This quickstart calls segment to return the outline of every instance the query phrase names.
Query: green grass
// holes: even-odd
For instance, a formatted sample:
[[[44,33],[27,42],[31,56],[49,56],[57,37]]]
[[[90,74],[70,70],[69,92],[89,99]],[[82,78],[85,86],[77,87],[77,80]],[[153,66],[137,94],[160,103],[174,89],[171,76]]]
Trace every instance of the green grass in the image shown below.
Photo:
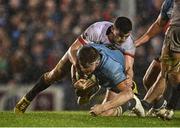
[[[149,118],[151,117],[142,118],[126,116],[118,117],[93,117],[88,114],[88,112],[78,111],[63,111],[59,112],[28,112],[24,114],[20,115],[16,115],[12,112],[0,112],[0,126],[3,127],[19,127],[21,126],[26,127],[30,126],[45,127],[43,126],[49,127],[53,126],[54,127],[63,127],[61,126],[68,127],[74,126],[79,127],[83,126],[90,127],[119,127],[121,126],[138,127],[142,126],[147,127],[147,126],[154,127],[164,127],[162,126],[169,127],[180,127],[180,111],[176,111],[173,120],[168,121],[164,121],[160,119],[156,118]]]

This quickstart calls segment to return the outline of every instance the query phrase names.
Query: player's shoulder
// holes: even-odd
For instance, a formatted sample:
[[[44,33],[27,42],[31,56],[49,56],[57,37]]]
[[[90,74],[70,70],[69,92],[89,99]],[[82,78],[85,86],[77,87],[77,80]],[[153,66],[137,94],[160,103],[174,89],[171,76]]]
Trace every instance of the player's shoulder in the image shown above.
[[[136,46],[134,44],[134,37],[132,35],[128,35],[130,36],[125,40],[126,41],[122,43],[122,47],[124,45]]]
[[[113,23],[109,21],[99,21],[95,22],[91,25],[98,26],[109,25],[113,25]]]
[[[100,22],[96,22],[89,26],[88,28],[91,29],[95,29],[97,32],[97,30],[101,30],[105,27],[109,27],[109,26],[113,25],[113,23],[108,21],[98,21]]]

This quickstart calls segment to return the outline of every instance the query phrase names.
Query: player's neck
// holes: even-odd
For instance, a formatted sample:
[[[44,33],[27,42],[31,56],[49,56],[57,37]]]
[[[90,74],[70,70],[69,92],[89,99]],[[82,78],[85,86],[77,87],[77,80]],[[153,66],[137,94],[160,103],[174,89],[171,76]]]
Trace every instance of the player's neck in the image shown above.
[[[109,41],[112,43],[114,43],[114,39],[113,41],[114,37],[113,33],[109,33],[107,36]]]

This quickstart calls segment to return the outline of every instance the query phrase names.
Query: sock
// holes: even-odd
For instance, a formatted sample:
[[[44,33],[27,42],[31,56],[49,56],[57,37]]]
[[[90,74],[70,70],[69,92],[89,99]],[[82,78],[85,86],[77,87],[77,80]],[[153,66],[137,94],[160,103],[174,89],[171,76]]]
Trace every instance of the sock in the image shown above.
[[[136,104],[136,100],[134,98],[130,100],[121,106],[122,108],[122,112],[124,112],[128,110],[131,110]]]
[[[150,110],[153,105],[144,100],[142,100],[141,103],[144,109],[146,110]]]
[[[42,91],[49,87],[50,85],[45,83],[44,80],[43,76],[41,76],[35,85],[25,96],[27,100],[32,101],[35,97],[35,96],[41,92]]]
[[[178,87],[173,87],[172,90],[172,95],[168,104],[167,105],[167,109],[175,109],[178,102],[178,100],[180,96],[180,85],[176,86]]]
[[[167,106],[167,102],[162,96],[154,105],[154,109],[159,109]]]

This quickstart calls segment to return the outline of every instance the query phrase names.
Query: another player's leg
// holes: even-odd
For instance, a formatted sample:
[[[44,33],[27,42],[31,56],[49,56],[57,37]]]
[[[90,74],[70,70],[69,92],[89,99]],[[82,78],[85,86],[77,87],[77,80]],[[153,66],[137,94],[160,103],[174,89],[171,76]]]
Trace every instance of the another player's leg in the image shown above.
[[[167,33],[164,43],[163,50],[162,48],[161,65],[162,73],[163,77],[167,79],[171,86],[173,85],[177,86],[176,92],[175,90],[173,93],[174,94],[172,95],[177,96],[175,93],[177,93],[178,89],[180,85],[180,27],[172,27]],[[161,113],[158,115],[164,119],[171,119],[174,113],[170,110],[164,111],[162,111],[166,109],[162,109]],[[172,101],[171,103],[173,103]]]
[[[173,118],[175,108],[177,104],[180,97],[180,69],[179,71],[180,66],[180,62],[177,62],[179,63],[179,67],[177,63],[176,65],[177,66],[172,66],[171,64],[171,68],[168,69],[170,69],[167,75],[168,75],[169,86],[172,86],[172,95],[168,104],[166,108],[159,109],[161,110],[159,111],[158,111],[157,115],[163,119],[165,120],[169,120]]]
[[[66,53],[63,57],[58,63],[55,67],[54,69],[49,72],[43,74],[39,79],[33,88],[26,94],[25,95],[16,105],[14,109],[15,113],[24,113],[32,100],[36,97],[37,93],[38,94],[47,88],[56,81],[61,80],[66,74],[70,68],[71,64],[67,57],[67,55]]]
[[[159,111],[158,110],[156,114],[159,118],[160,117],[165,120],[169,120],[173,118],[174,114],[174,111],[178,102],[180,99],[180,85],[178,85],[172,88],[172,95],[166,107],[165,108],[161,108]]]
[[[147,111],[151,109],[151,108],[154,104],[157,99],[161,96],[162,96],[165,90],[166,86],[166,79],[162,77],[161,73],[160,73],[156,81],[150,89],[149,89],[144,98],[142,101],[142,104],[145,109],[146,111],[147,109]]]
[[[155,82],[159,74],[161,69],[160,62],[159,58],[155,58],[151,63],[146,71],[146,72],[143,78],[143,84],[147,92],[149,89],[150,89]]]

